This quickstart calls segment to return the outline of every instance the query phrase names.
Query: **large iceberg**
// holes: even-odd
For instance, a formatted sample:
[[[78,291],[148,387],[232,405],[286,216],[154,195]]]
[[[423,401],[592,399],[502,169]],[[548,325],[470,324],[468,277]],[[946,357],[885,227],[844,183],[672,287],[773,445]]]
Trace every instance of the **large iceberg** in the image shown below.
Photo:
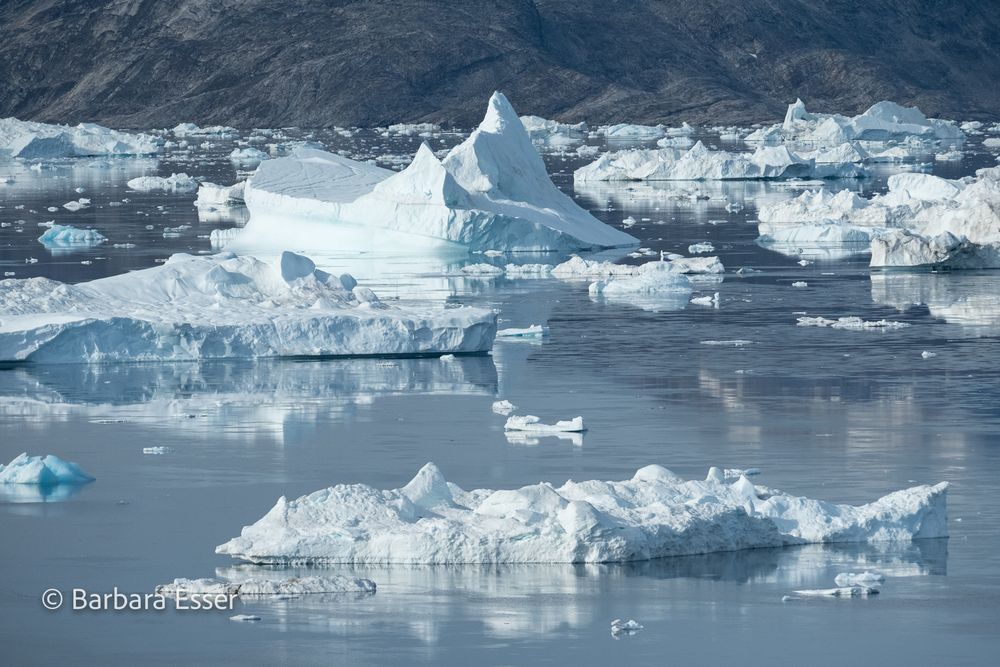
[[[834,194],[825,191],[805,192],[795,199],[762,206],[758,211],[760,243],[778,249],[840,246],[847,244],[860,244],[863,251],[872,253],[871,267],[929,267],[963,269],[1000,268],[1000,167],[977,170],[975,177],[952,180],[921,173],[902,173],[889,176],[887,193],[866,199],[846,190]]]
[[[121,132],[90,123],[82,123],[74,127],[66,125],[56,125],[20,120],[11,117],[0,119],[0,154],[15,158],[46,159],[71,157],[139,155],[154,154],[159,151],[158,139],[150,135]]]
[[[300,356],[343,356],[410,355],[483,352],[491,348],[496,329],[495,313],[475,308],[388,307],[346,273],[338,278],[317,269],[309,258],[286,252],[274,263],[228,253],[212,256],[174,255],[160,266],[84,283],[68,284],[44,278],[0,280],[0,361],[69,362],[151,361]]]
[[[747,136],[744,141],[770,143],[786,141],[794,141],[825,145],[837,145],[852,141],[866,141],[881,142],[893,140],[904,140],[911,137],[926,141],[962,142],[965,136],[961,129],[951,121],[936,119],[928,119],[917,107],[905,107],[890,101],[877,102],[863,113],[853,117],[836,114],[809,113],[800,98],[787,109],[784,123],[759,129]]]
[[[867,172],[852,160],[820,162],[815,157],[803,157],[782,146],[777,147],[761,146],[752,154],[708,149],[700,141],[687,151],[670,148],[622,151],[603,155],[593,162],[576,170],[573,179],[578,182],[599,181],[654,181],[749,180],[856,178],[867,176]]]
[[[255,563],[567,563],[640,561],[663,557],[809,543],[904,541],[947,536],[947,483],[911,487],[862,506],[840,505],[788,494],[751,483],[744,475],[732,483],[715,467],[704,481],[685,481],[664,467],[650,464],[625,481],[568,481],[559,488],[545,482],[512,490],[464,490],[446,480],[436,465],[429,463],[403,488],[383,491],[361,484],[337,485],[290,501],[282,496],[266,515],[215,551]]]
[[[54,224],[38,237],[38,241],[47,247],[54,248],[81,247],[91,247],[99,245],[108,240],[96,230],[79,228],[69,225],[60,225]]]
[[[636,245],[638,240],[601,222],[556,188],[549,178],[543,162],[516,113],[502,93],[492,95],[485,118],[472,134],[440,161],[426,144],[421,146],[409,167],[398,173],[318,150],[297,150],[292,156],[263,162],[247,183],[245,197],[252,218],[232,248],[270,247],[301,243],[301,247],[367,250],[384,252],[444,249],[486,249],[510,251],[568,251]]]

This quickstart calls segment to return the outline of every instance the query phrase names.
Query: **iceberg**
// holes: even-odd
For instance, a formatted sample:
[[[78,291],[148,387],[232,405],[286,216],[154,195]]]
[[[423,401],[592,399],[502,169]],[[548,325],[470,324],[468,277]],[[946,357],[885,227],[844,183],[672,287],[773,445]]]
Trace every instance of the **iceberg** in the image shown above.
[[[47,247],[61,248],[70,247],[91,247],[99,245],[108,240],[94,229],[82,229],[67,225],[53,225],[38,237],[38,241]]]
[[[230,154],[230,161],[239,166],[246,165],[255,165],[270,158],[270,154],[252,147],[234,149]]]
[[[589,287],[589,292],[594,295],[603,295],[608,296],[628,294],[655,294],[664,292],[681,294],[686,302],[692,291],[691,282],[685,274],[675,268],[672,262],[661,262],[655,261],[639,266],[634,274],[613,276],[593,282]]]
[[[867,176],[866,170],[852,161],[819,163],[814,157],[803,157],[782,146],[777,147],[761,146],[752,154],[708,149],[700,140],[688,150],[665,148],[646,150],[631,150],[604,154],[593,162],[574,171],[574,182],[610,181],[692,181],[715,180],[758,180],[859,178]]]
[[[402,488],[382,491],[363,484],[340,484],[290,501],[282,496],[266,515],[241,531],[240,535],[217,547],[216,552],[258,564],[407,563],[587,563],[641,561],[665,557],[810,543],[906,541],[947,536],[947,483],[911,487],[861,506],[842,505],[791,495],[751,483],[746,477],[727,483],[720,473],[703,481],[686,481],[660,465],[645,466],[627,481],[569,481],[559,487],[543,483],[507,490],[478,489],[467,491],[448,481],[434,463],[428,463]]]
[[[177,124],[171,131],[176,137],[183,138],[206,138],[229,139],[235,138],[238,134],[238,129],[227,126],[216,126],[200,127],[196,124],[188,122]]]
[[[612,141],[644,141],[662,138],[667,134],[666,128],[662,125],[653,126],[630,124],[616,124],[614,125],[598,128],[597,133],[606,139]]]
[[[97,156],[149,155],[158,153],[160,149],[157,138],[147,134],[136,134],[117,131],[95,124],[83,123],[76,126],[56,125],[19,120],[11,117],[0,120],[0,154],[15,158],[38,159]]]
[[[289,240],[304,247],[389,252],[423,250],[571,251],[637,245],[636,239],[599,221],[556,188],[549,178],[543,162],[516,113],[502,93],[492,95],[485,118],[472,134],[440,161],[426,144],[421,145],[410,165],[398,173],[322,151],[298,150],[289,157],[264,161],[248,182],[244,196],[252,218],[230,248],[289,247]]]
[[[153,192],[157,191],[179,193],[192,193],[198,190],[199,184],[197,180],[184,173],[175,173],[168,177],[146,176],[132,179],[127,182],[127,186],[132,190],[140,192]]]
[[[836,114],[809,113],[801,99],[797,99],[788,109],[783,123],[759,129],[747,136],[744,141],[768,143],[790,141],[826,145],[836,145],[852,141],[881,142],[914,138],[925,141],[963,142],[965,137],[961,129],[951,121],[927,118],[917,107],[905,107],[890,101],[877,102],[863,113],[853,117]]]
[[[224,186],[209,182],[203,182],[199,184],[195,206],[205,210],[223,210],[235,206],[242,206],[244,202],[244,192],[246,181],[240,181],[231,186]]]
[[[761,206],[758,212],[760,243],[769,247],[831,247],[861,244],[861,252],[872,252],[871,266],[877,268],[910,268],[914,267],[964,269],[1000,268],[1000,167],[977,170],[976,176],[953,180],[922,173],[902,173],[889,176],[887,193],[864,199],[847,190],[833,194],[825,191],[805,192],[792,200]]]
[[[388,307],[346,273],[338,278],[317,269],[309,258],[285,251],[274,263],[229,253],[207,256],[175,254],[160,266],[83,283],[69,284],[43,278],[0,280],[0,361],[28,361],[48,363],[187,360],[303,356],[431,355],[484,352],[491,348],[496,329],[496,314],[477,308]]]
[[[87,474],[76,464],[62,459],[54,455],[38,456],[30,456],[26,453],[22,453],[6,465],[0,463],[0,484],[20,484],[42,486],[50,486],[62,484],[82,484],[95,480]]]
[[[533,141],[540,143],[553,145],[578,143],[587,138],[589,130],[586,121],[574,124],[564,123],[535,116],[521,116],[520,119],[525,130]]]

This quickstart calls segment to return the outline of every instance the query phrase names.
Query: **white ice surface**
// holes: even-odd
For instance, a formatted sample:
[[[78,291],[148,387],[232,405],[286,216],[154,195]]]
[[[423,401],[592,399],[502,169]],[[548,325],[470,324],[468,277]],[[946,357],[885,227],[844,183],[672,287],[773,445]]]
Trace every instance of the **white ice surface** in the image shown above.
[[[141,155],[158,153],[159,147],[155,137],[145,134],[136,134],[116,131],[95,124],[83,123],[76,126],[56,125],[6,118],[0,120],[0,155],[32,159],[48,159],[69,157]]]
[[[197,180],[184,173],[175,173],[168,177],[148,176],[140,177],[129,180],[127,184],[130,189],[140,192],[153,192],[192,193],[198,190],[199,184]]]
[[[185,360],[252,357],[401,355],[482,352],[491,348],[496,329],[494,312],[475,308],[389,307],[347,274],[339,278],[318,270],[310,259],[287,252],[271,263],[229,253],[210,256],[175,255],[157,267],[83,283],[69,284],[43,278],[0,280],[0,360],[58,363]]]
[[[552,184],[541,158],[511,105],[501,93],[492,95],[485,118],[472,134],[440,161],[426,144],[421,146],[409,167],[397,173],[321,151],[299,150],[290,157],[264,161],[248,183],[245,197],[252,216],[244,232],[228,248],[291,247],[350,249],[370,251],[441,251],[449,249],[520,251],[565,251],[635,245],[638,240],[597,220]]]
[[[94,478],[85,473],[77,464],[64,460],[54,455],[36,456],[29,456],[26,452],[15,457],[8,465],[0,464],[0,484],[20,484],[42,486],[50,486],[60,484],[77,484],[93,481]]]
[[[48,247],[90,247],[99,245],[108,239],[93,229],[83,229],[74,227],[70,225],[58,225],[54,224],[38,237],[38,241]]]
[[[510,490],[465,490],[447,481],[436,466],[429,462],[403,488],[383,491],[361,484],[341,484],[290,501],[282,497],[264,517],[242,530],[241,535],[217,547],[216,552],[256,563],[565,563],[641,561],[661,557],[809,543],[904,541],[947,536],[947,483],[912,487],[860,506],[839,505],[754,486],[745,476],[731,483],[712,476],[704,481],[686,481],[659,465],[645,466],[627,481],[570,481],[559,487],[543,483]]]
[[[532,415],[518,416],[509,416],[504,427],[505,431],[522,431],[541,434],[554,433],[580,433],[586,431],[582,416],[567,420],[560,420],[553,424],[542,423],[539,417]]]

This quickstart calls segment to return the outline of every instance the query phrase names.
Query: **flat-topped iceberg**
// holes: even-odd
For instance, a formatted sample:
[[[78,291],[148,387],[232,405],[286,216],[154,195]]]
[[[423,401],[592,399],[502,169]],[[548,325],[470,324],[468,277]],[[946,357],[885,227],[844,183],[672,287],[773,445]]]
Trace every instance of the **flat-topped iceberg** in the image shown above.
[[[860,252],[872,252],[871,267],[930,267],[959,269],[1000,268],[1000,167],[977,170],[975,177],[952,180],[921,173],[903,173],[889,176],[887,193],[865,199],[846,189],[835,194],[824,191],[806,192],[791,200],[761,206],[758,212],[760,243],[778,249],[855,245]]]
[[[350,249],[383,252],[447,249],[519,251],[566,251],[636,245],[638,240],[599,221],[556,188],[549,178],[543,162],[516,113],[502,93],[492,95],[485,118],[472,134],[440,161],[425,143],[407,168],[397,173],[319,150],[297,150],[292,156],[263,162],[246,186],[245,198],[252,217],[242,235],[230,247],[295,247]]]
[[[852,141],[864,141],[881,142],[893,140],[904,140],[911,137],[926,141],[962,142],[965,136],[961,129],[951,121],[927,118],[917,107],[905,107],[893,102],[885,101],[876,103],[863,113],[853,117],[836,114],[809,113],[801,99],[797,99],[788,109],[783,123],[759,129],[747,136],[744,141],[769,143],[793,141],[825,145],[838,145]]]
[[[76,126],[58,125],[19,120],[13,117],[0,119],[0,154],[15,158],[38,159],[96,156],[117,156],[154,154],[160,151],[157,139],[151,135],[122,132],[91,123],[82,123]]]
[[[521,122],[529,136],[535,142],[546,144],[567,144],[578,143],[587,138],[589,129],[586,122],[571,124],[529,115],[520,117]]]
[[[256,563],[564,563],[640,561],[663,557],[809,543],[905,541],[947,536],[947,483],[912,487],[860,506],[842,505],[791,495],[751,483],[745,476],[731,483],[715,468],[705,481],[685,481],[660,465],[645,466],[627,481],[569,481],[557,488],[547,482],[510,490],[464,490],[446,480],[436,465],[429,463],[403,488],[383,491],[361,484],[337,485],[290,501],[282,497],[264,517],[242,530],[241,535],[217,547],[216,552]]]
[[[336,277],[317,269],[309,258],[285,252],[275,264],[229,253],[212,256],[175,255],[157,267],[83,283],[69,284],[43,278],[0,280],[0,361],[28,361],[52,363],[186,360],[299,356],[354,356],[465,353],[489,351],[496,331],[496,315],[491,311],[473,308],[391,307],[382,304],[374,293],[346,274]]]
[[[42,486],[49,486],[63,484],[84,484],[95,479],[86,473],[76,464],[62,459],[54,455],[36,456],[30,456],[25,452],[16,457],[8,464],[0,464],[0,484],[18,484]]]
[[[782,146],[775,147],[761,146],[752,154],[708,149],[700,141],[688,150],[670,148],[622,151],[603,155],[593,162],[574,171],[574,180],[580,182],[600,181],[743,180],[755,180],[857,178],[867,175],[866,171],[853,161],[837,161],[818,162],[816,157],[803,157]]]

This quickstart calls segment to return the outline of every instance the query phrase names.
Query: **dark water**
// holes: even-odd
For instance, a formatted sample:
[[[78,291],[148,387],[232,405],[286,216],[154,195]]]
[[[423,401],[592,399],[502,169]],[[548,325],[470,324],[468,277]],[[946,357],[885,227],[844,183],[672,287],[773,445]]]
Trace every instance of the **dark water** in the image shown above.
[[[652,249],[685,252],[688,244],[710,239],[727,268],[752,267],[760,271],[697,287],[696,295],[720,292],[720,307],[673,310],[591,300],[585,285],[549,280],[483,280],[442,275],[442,266],[406,258],[360,262],[328,255],[320,264],[345,267],[386,293],[499,307],[503,327],[547,323],[550,335],[540,344],[499,341],[492,356],[441,360],[278,361],[114,366],[24,366],[0,371],[0,461],[22,452],[60,454],[99,478],[70,497],[0,497],[0,638],[3,664],[413,664],[550,664],[779,662],[793,664],[991,664],[1000,646],[1000,506],[1000,366],[1000,273],[870,275],[864,257],[807,264],[756,246],[755,201],[796,194],[787,188],[740,184],[701,190],[744,202],[747,208],[729,214],[722,200],[676,201],[668,189],[624,185],[575,193],[580,202],[614,225],[630,214],[640,222],[629,230]],[[213,550],[266,512],[280,495],[294,497],[343,481],[398,488],[429,460],[463,488],[516,486],[541,480],[622,479],[653,462],[688,477],[702,477],[710,465],[762,468],[758,482],[794,493],[841,502],[862,502],[916,483],[948,481],[951,538],[904,545],[810,547],[688,557],[622,566],[582,566],[337,568],[377,581],[378,594],[242,604],[233,612],[48,612],[38,599],[45,588],[143,592],[174,578],[222,575],[237,565]],[[15,183],[0,187],[0,221],[25,221],[0,229],[0,263],[18,276],[82,280],[148,266],[174,252],[209,252],[208,232],[235,222],[198,220],[188,195],[138,195],[123,185],[133,175],[182,171],[227,183],[237,176],[225,158],[233,144],[224,142],[188,161],[71,163],[38,173],[13,164]],[[500,397],[548,420],[584,415],[590,429],[580,444],[557,438],[509,442],[489,405]],[[876,569],[889,576],[881,594],[870,599],[781,601],[793,588],[830,588],[835,573]],[[39,221],[52,220],[100,229],[110,244],[78,253],[51,256],[36,240]],[[858,332],[794,326],[801,313],[906,321],[904,330]],[[360,157],[412,151],[416,141],[330,135],[321,138]],[[935,173],[958,176],[993,160],[972,150],[962,165],[934,164]],[[572,192],[571,174],[579,159],[547,156],[558,184]],[[635,618],[645,630],[617,641],[608,632],[613,618]],[[44,210],[83,195],[93,206],[77,213]],[[876,179],[852,184],[865,191],[884,187],[885,167]],[[231,623],[231,613],[257,614],[259,623]],[[179,236],[163,238],[162,228],[192,225]],[[703,343],[737,339],[751,342],[740,347]],[[147,446],[166,446],[165,455],[142,454]]]

